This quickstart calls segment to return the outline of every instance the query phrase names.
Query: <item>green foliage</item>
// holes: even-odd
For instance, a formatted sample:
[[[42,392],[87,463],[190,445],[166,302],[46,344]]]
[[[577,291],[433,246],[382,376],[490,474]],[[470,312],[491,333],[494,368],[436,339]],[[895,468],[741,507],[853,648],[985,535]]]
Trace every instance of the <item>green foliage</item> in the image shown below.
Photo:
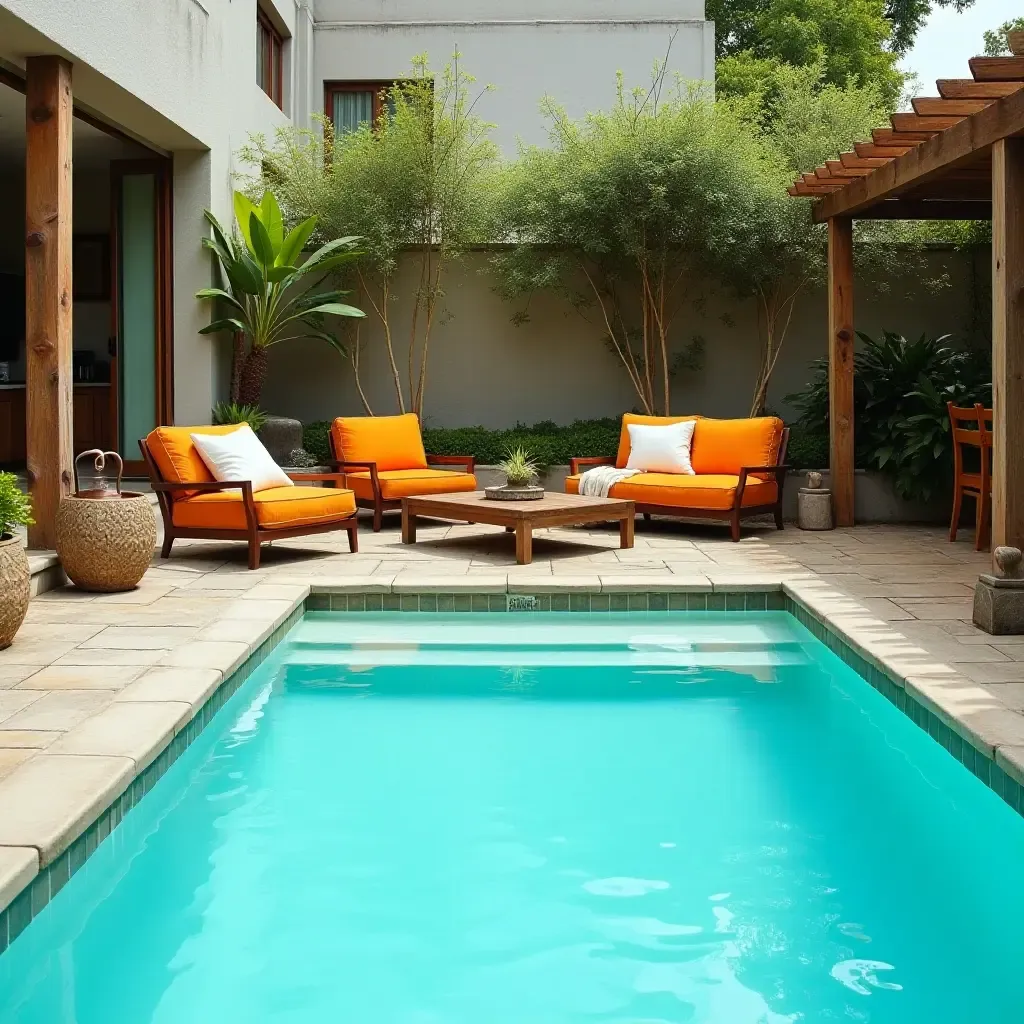
[[[887,46],[894,27],[886,20],[884,0],[707,0],[706,16],[716,22],[716,45],[719,59],[717,78],[724,95],[746,95],[749,89],[763,94],[781,65],[803,67],[823,64],[825,81],[840,87],[852,84],[863,86],[874,85],[890,107],[896,105],[904,80],[896,65],[898,54]],[[754,70],[759,70],[765,77],[759,80]]]
[[[528,450],[536,466],[566,465],[571,457],[592,456],[612,456],[617,453],[621,421],[613,418],[574,422],[571,426],[558,426],[548,420],[531,426],[517,424],[514,428],[495,430],[479,426],[458,428],[423,428],[425,450],[434,455],[473,455],[480,464],[499,465],[511,449],[522,447]],[[329,421],[307,423],[303,433],[303,447],[321,462],[329,461]]]
[[[1024,17],[1019,17],[1002,23],[997,30],[988,30],[984,32],[984,53],[989,56],[1003,56],[1012,54],[1008,39],[1008,33],[1024,31]]]
[[[0,472],[0,539],[7,539],[13,532],[16,527],[31,525],[34,521],[31,515],[31,500],[19,487],[17,477],[12,473]]]
[[[304,247],[317,225],[316,216],[307,217],[286,233],[282,213],[274,194],[267,189],[258,204],[241,192],[234,192],[235,232],[229,234],[209,210],[203,211],[213,233],[201,241],[215,255],[223,276],[223,287],[204,288],[196,293],[196,299],[213,300],[221,308],[210,324],[198,333],[242,332],[250,347],[243,374],[243,402],[257,402],[266,370],[265,351],[271,345],[303,338],[318,338],[338,348],[338,340],[324,329],[325,317],[363,317],[363,311],[339,301],[349,293],[338,290],[317,292],[328,273],[352,262],[357,255],[354,237],[337,238],[322,245],[300,265],[296,265]]]
[[[734,104],[716,103],[702,87],[667,81],[664,66],[657,67],[650,87],[627,92],[620,76],[617,100],[612,109],[574,121],[551,99],[544,104],[550,122],[548,147],[523,147],[518,160],[505,169],[496,198],[494,236],[509,246],[492,257],[501,292],[509,299],[551,289],[563,295],[594,328],[595,337],[608,345],[625,370],[645,412],[670,411],[670,385],[681,340],[673,325],[684,308],[687,285],[730,257],[747,236],[756,204],[765,191],[757,186],[772,169],[761,138]]]
[[[538,479],[538,467],[530,451],[520,445],[514,448],[507,448],[505,457],[498,464],[498,468],[505,473],[507,484],[512,487],[526,487],[531,485]]]
[[[379,121],[336,136],[329,121],[320,118],[320,132],[287,127],[278,130],[273,142],[254,135],[241,156],[257,169],[253,189],[273,186],[290,222],[316,215],[321,237],[358,235],[362,252],[352,267],[354,286],[382,323],[399,412],[422,411],[431,329],[441,313],[444,300],[444,271],[458,254],[485,237],[489,193],[499,154],[489,135],[494,127],[474,114],[473,77],[462,68],[459,52],[435,76],[425,54],[414,59],[411,75],[388,90]],[[401,297],[413,311],[408,342],[402,354],[392,329],[392,306]],[[401,254],[412,250],[419,264],[409,293],[399,294],[395,282]],[[359,385],[359,325],[353,325],[348,348]]]
[[[212,418],[215,425],[247,424],[254,432],[258,432],[266,421],[268,415],[255,405],[242,404],[235,402],[217,402],[212,409]]]
[[[949,344],[949,336],[911,340],[886,331],[877,340],[861,333],[862,348],[855,356],[854,404],[857,465],[878,468],[893,478],[896,491],[901,497],[926,501],[948,489],[952,480],[952,441],[946,406],[948,400],[960,406],[991,402],[991,367],[983,350],[959,350]],[[828,442],[828,371],[825,359],[814,362],[812,380],[804,392],[786,397],[786,401],[800,411],[797,425],[807,447]]]
[[[889,48],[899,56],[905,55],[912,47],[919,31],[924,25],[933,9],[951,7],[959,13],[974,5],[974,0],[885,0],[885,16],[892,26],[892,34],[889,41]]]

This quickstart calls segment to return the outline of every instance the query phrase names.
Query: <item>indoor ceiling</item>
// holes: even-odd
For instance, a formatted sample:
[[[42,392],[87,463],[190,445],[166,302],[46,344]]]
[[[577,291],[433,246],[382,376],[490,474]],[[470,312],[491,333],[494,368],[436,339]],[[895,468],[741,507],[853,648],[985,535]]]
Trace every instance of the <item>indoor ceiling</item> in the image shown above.
[[[109,161],[116,159],[129,159],[154,155],[143,146],[110,135],[75,116],[73,123],[72,155],[74,168],[86,170],[105,168]],[[20,167],[25,163],[25,97],[20,91],[0,82],[0,167]]]

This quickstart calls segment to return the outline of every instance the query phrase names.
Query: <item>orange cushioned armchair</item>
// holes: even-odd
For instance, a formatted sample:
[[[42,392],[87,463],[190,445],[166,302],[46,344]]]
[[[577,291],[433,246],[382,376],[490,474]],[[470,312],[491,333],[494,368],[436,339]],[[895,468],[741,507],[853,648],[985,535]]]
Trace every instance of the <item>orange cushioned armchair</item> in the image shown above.
[[[418,417],[412,413],[395,416],[365,417],[340,417],[333,421],[329,437],[333,468],[344,474],[346,487],[351,488],[360,507],[373,509],[373,531],[380,532],[384,510],[400,509],[402,497],[444,493],[476,491],[475,462],[473,456],[433,456],[425,453]],[[459,467],[459,470],[431,468],[436,466]]]
[[[773,514],[778,529],[783,529],[782,500],[786,471],[785,459],[789,430],[775,417],[727,420],[710,419],[697,416],[660,417],[626,414],[623,418],[618,451],[616,458],[578,458],[570,460],[570,475],[566,481],[566,492],[578,494],[580,473],[595,465],[626,466],[630,453],[629,424],[665,425],[686,420],[697,420],[691,448],[691,463],[696,475],[643,472],[612,485],[608,496],[635,501],[637,512],[684,518],[728,520],[734,542],[740,539],[740,519],[754,515]]]
[[[139,442],[161,510],[165,528],[161,556],[168,558],[175,538],[188,538],[248,541],[250,570],[259,568],[261,542],[346,529],[351,553],[358,550],[356,507],[353,492],[335,487],[273,487],[253,493],[251,481],[215,481],[191,440],[191,433],[224,434],[238,429],[238,425],[224,426],[158,427]],[[320,481],[335,484],[342,482],[341,474],[291,473],[293,481]]]

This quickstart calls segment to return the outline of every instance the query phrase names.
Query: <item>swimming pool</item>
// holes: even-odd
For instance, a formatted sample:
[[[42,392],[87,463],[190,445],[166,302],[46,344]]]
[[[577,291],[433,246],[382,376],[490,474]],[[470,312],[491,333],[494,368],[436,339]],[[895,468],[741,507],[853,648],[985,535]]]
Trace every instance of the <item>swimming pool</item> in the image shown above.
[[[313,615],[306,617],[0,959],[0,1020],[7,1024],[315,1024],[676,1024],[767,1024],[852,1020],[874,1024],[1000,1024],[1024,1018],[1024,994],[1015,981],[1024,932],[1024,820],[785,613],[652,615]]]

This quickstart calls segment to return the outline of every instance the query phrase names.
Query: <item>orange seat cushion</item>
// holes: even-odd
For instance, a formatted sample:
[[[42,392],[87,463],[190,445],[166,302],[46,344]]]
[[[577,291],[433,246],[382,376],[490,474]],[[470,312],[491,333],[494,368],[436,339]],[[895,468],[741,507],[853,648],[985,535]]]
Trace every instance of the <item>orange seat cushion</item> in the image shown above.
[[[378,474],[382,498],[386,500],[395,500],[409,496],[473,491],[477,489],[476,478],[471,474],[431,469],[384,470]],[[366,472],[346,474],[346,485],[352,489],[358,499],[369,501],[374,499],[370,474]]]
[[[696,475],[737,475],[742,467],[772,466],[777,464],[783,429],[783,422],[774,416],[757,418],[720,420],[704,418],[697,420],[691,451],[691,463]]]
[[[692,420],[700,420],[700,416],[693,415],[681,416],[654,416],[629,413],[623,415],[616,464],[620,468],[624,468],[627,464],[631,450],[631,446],[628,428],[630,424],[661,426]]]
[[[333,421],[331,429],[336,457],[340,461],[375,462],[378,470],[427,469],[427,462],[418,417],[412,413],[398,416],[350,417],[337,418]]]
[[[222,435],[237,431],[242,424],[214,426],[164,426],[155,428],[146,438],[147,446],[164,481],[176,483],[212,482],[214,478],[191,440],[191,433]],[[174,493],[172,497],[177,500],[190,497],[196,492],[184,491]]]
[[[694,476],[679,474],[643,473],[628,478],[611,486],[609,497],[634,501],[638,503],[668,506],[682,510],[725,511],[733,508],[739,475],[714,475]],[[773,481],[765,481],[755,478],[748,478],[743,495],[743,507],[770,504],[777,500],[777,484]],[[579,475],[566,477],[566,493],[579,493]]]
[[[356,508],[353,492],[348,489],[296,486],[269,488],[253,495],[258,525],[262,529],[283,529],[317,525],[351,516]],[[174,525],[183,528],[221,530],[246,530],[248,526],[240,490],[228,490],[202,493],[175,503],[172,512]]]

